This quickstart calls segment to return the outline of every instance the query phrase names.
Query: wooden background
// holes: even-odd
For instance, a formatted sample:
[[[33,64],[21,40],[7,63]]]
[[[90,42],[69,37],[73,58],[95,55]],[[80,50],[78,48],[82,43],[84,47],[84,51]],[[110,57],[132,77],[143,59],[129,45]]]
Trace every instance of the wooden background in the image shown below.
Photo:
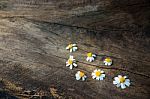
[[[66,99],[70,98],[71,99],[149,99],[150,89],[150,22],[150,0],[0,0],[0,98],[23,99],[35,98],[40,99],[51,99],[55,98]],[[124,71],[113,69],[104,69],[107,75],[106,79],[103,81],[95,81],[90,78],[91,72],[98,67],[93,66],[81,63],[78,63],[78,68],[71,70],[65,66],[66,58],[68,58],[70,53],[64,49],[70,42],[78,44],[79,50],[73,54],[76,58],[78,60],[82,62],[87,63],[85,60],[87,52],[92,52],[100,55],[95,62],[90,63],[94,65],[103,66],[102,62],[103,56],[111,56],[114,61],[112,68],[123,68]],[[123,91],[112,84],[113,78],[119,74],[126,75],[131,79],[131,86]],[[82,70],[87,74],[88,78],[85,82],[76,81],[74,75],[78,70]]]

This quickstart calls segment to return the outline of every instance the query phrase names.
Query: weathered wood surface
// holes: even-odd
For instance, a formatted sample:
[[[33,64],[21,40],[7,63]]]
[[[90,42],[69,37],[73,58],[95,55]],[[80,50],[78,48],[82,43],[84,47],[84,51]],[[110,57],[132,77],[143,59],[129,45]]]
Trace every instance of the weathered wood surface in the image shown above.
[[[27,90],[35,90],[37,94],[43,94],[49,98],[55,97],[53,98],[99,99],[149,99],[150,89],[150,59],[150,11],[150,4],[149,0],[92,0],[21,0],[0,0],[0,76],[1,80],[0,85],[0,94],[4,93],[4,92],[16,97],[23,98],[27,98],[32,97],[23,91]],[[148,76],[143,76],[123,71],[104,69],[108,77],[103,81],[98,82],[90,78],[91,73],[96,67],[79,63],[77,68],[70,70],[65,65],[66,60],[58,57],[68,58],[70,53],[64,49],[71,42],[77,43],[80,49],[73,54],[77,59],[86,63],[85,59],[86,55],[86,51],[104,55],[112,56],[114,63],[113,67],[122,68],[135,72],[141,73]],[[131,87],[124,90],[117,88],[112,83],[114,75],[115,76],[119,74],[123,74],[128,75],[132,83]],[[84,82],[76,81],[74,75],[77,70],[84,70],[89,78]],[[102,65],[101,64],[102,57],[98,57],[96,61],[90,64]]]

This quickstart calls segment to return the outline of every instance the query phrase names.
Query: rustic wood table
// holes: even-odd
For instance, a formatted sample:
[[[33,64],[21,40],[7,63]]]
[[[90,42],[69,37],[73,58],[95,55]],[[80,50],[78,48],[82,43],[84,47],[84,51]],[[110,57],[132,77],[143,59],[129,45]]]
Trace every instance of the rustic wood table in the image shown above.
[[[0,98],[5,99],[53,99],[102,99],[150,99],[150,32],[150,4],[149,0],[0,0]],[[65,49],[69,43],[77,43],[79,50],[71,54],[78,60],[78,67],[71,70],[65,66],[70,53],[70,52]],[[131,81],[131,86],[123,90],[113,85],[113,78],[119,74],[128,76]],[[91,73],[95,68],[100,68],[106,72],[106,78],[102,81],[96,81],[91,78]],[[79,70],[84,71],[88,77],[85,82],[75,80],[75,73]],[[95,61],[91,63],[85,61],[87,52],[92,52],[98,55]],[[113,59],[113,65],[109,67],[103,65],[102,61],[107,55]]]

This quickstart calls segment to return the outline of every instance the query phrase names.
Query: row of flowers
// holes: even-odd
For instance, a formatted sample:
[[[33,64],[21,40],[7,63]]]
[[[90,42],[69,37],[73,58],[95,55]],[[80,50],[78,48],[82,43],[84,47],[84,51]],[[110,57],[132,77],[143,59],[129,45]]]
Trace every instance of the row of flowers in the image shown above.
[[[130,86],[130,80],[126,77],[128,76],[117,75],[119,76],[115,77],[114,78],[113,84],[116,85],[116,86],[122,88],[120,89],[125,89],[125,88]],[[95,69],[91,74],[92,78],[96,80],[105,80],[103,79],[107,76],[106,75],[104,71],[99,69]],[[66,63],[67,64],[65,65],[71,69],[74,69],[72,68],[77,67],[77,65],[76,61],[72,55],[70,55],[70,56]],[[87,77],[84,72],[80,71],[79,71],[75,74],[76,80],[78,80],[85,81]],[[73,52],[77,51],[78,48],[76,44],[70,44],[65,48],[68,50],[70,50],[70,52]],[[96,56],[96,55],[90,52],[91,53],[87,53],[87,56],[86,61],[91,62],[93,62],[95,60]],[[103,65],[110,66],[111,66],[113,61],[112,60],[110,57],[106,57],[103,62],[105,64]]]

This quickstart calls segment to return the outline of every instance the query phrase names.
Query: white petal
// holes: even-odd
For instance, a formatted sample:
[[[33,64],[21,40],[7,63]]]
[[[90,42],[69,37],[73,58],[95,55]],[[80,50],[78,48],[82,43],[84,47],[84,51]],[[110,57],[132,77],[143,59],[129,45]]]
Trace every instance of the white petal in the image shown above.
[[[90,61],[89,62],[95,61],[94,60],[94,58],[92,57],[90,57]]]
[[[110,62],[106,64],[108,65],[109,66],[113,63]]]
[[[103,63],[108,63],[105,61],[103,61]]]
[[[125,84],[121,83],[121,88],[124,89],[126,88]]]
[[[90,61],[90,57],[86,57],[89,59],[87,59],[89,63]]]
[[[78,76],[77,75],[76,80],[80,80],[81,77]]]
[[[91,56],[96,57],[96,55],[94,54]]]
[[[71,59],[74,61],[72,62],[76,62],[75,59]]]
[[[77,64],[75,63],[72,64],[76,67],[77,67]]]
[[[130,79],[127,79],[124,81],[129,82],[130,82]]]
[[[108,63],[106,62],[103,64],[108,65]]]
[[[120,87],[122,85],[119,83],[115,86]]]
[[[96,76],[96,80],[99,80],[101,78],[97,77]]]
[[[93,72],[92,72],[91,76],[92,74],[92,76],[96,74]]]
[[[77,50],[77,47],[73,47],[73,49]]]
[[[66,49],[68,50],[69,48],[67,45]]]
[[[79,76],[80,72],[80,71],[78,71],[77,73]]]
[[[103,78],[107,75],[103,74],[99,77],[103,77]]]
[[[71,47],[70,52],[72,52],[73,51]]]
[[[94,71],[94,74],[97,70],[96,68]]]
[[[85,77],[82,77],[82,81],[85,81]]]
[[[117,83],[120,83],[120,81],[118,77],[116,77],[114,78]]]
[[[72,48],[72,51],[75,52],[75,50],[76,49]]]
[[[89,58],[89,62],[92,62],[92,60],[93,59]]]
[[[76,46],[76,44],[72,44],[72,46]]]
[[[94,61],[94,57],[91,57],[92,61]]]
[[[67,64],[66,64],[67,67],[71,65]]]
[[[75,75],[76,77],[80,77],[80,76],[77,72]]]
[[[117,76],[120,78],[123,76],[119,75]]]
[[[119,83],[117,81],[113,81],[113,85],[114,83],[115,85]]]
[[[100,68],[99,70],[98,68],[97,71],[101,72]]]
[[[88,58],[87,56],[86,61],[89,61],[89,57]]]
[[[128,76],[124,76],[125,80],[127,77]]]
[[[73,69],[73,65],[71,63],[70,68],[71,69]]]
[[[130,82],[125,81],[124,84],[129,87],[130,86]]]
[[[97,77],[95,75],[91,77],[94,79]]]
[[[78,74],[77,72],[75,75],[76,77],[80,75]]]
[[[73,59],[73,57],[74,56],[70,55],[69,59]]]
[[[103,80],[105,78],[101,77],[100,76],[100,80]]]
[[[74,53],[77,49],[76,47],[73,47],[73,48]]]
[[[104,73],[104,71],[101,71],[101,73]]]

